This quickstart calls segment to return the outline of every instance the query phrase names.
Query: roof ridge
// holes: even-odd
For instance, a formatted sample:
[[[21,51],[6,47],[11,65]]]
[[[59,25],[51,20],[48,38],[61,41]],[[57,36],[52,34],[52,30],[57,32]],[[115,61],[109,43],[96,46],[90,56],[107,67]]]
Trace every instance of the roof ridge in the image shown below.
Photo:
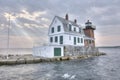
[[[59,16],[55,16],[55,17],[59,17],[58,18],[63,20],[69,23],[69,22],[73,25],[79,27],[81,26],[79,25],[73,21],[64,19],[64,18]],[[66,22],[61,21],[64,23]]]

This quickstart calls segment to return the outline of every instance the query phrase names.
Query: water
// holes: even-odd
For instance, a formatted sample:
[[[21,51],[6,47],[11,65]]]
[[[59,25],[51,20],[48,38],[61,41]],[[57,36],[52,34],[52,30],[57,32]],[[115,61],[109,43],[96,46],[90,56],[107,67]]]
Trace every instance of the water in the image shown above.
[[[0,55],[4,55],[9,54],[14,55],[12,54],[17,55],[18,54],[19,55],[32,54],[32,48],[10,48],[9,50],[5,48],[0,48]]]
[[[75,60],[59,62],[51,62],[47,63],[31,64],[24,65],[6,66],[1,66],[0,69],[0,80],[120,80],[120,57],[119,59],[120,53],[120,48],[101,48],[100,51],[105,52],[108,54],[104,56],[102,56],[91,58],[84,60]]]

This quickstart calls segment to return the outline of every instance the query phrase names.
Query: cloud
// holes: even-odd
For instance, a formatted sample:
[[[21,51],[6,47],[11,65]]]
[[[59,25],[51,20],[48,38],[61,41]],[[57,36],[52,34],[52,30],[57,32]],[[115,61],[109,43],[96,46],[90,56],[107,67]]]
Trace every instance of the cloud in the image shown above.
[[[24,10],[23,9],[21,13],[17,15],[17,17],[22,18],[23,18],[34,21],[37,20],[38,17],[42,17],[41,16],[46,14],[46,11],[41,12],[39,11],[31,13],[27,12],[29,11]]]
[[[21,12],[20,13],[16,13],[12,14],[14,13],[9,13],[5,12],[4,15],[4,16],[8,21],[10,17],[10,20],[14,20],[18,18],[21,18],[33,21],[37,21],[38,18],[42,18],[40,19],[47,22],[48,20],[48,19],[41,17],[46,14],[46,11],[36,11],[31,13],[26,10],[21,10]]]
[[[108,11],[109,9],[109,7],[93,7],[95,6],[92,7],[88,10],[87,11],[88,14],[90,14],[94,16],[98,15],[102,15]]]
[[[34,38],[33,41],[35,40],[36,42],[42,39],[47,37],[47,31],[50,24],[54,16],[57,15],[63,17],[64,17],[66,13],[68,13],[71,21],[72,20],[77,19],[78,24],[84,24],[87,19],[90,19],[96,27],[96,31],[95,33],[98,45],[101,45],[99,44],[105,45],[114,44],[114,42],[115,41],[119,43],[118,38],[120,33],[119,31],[120,29],[120,18],[119,20],[120,14],[120,0],[108,0],[110,1],[104,0],[81,0],[74,0],[76,1],[70,0],[9,0],[3,1],[5,0],[0,0],[0,36],[5,35],[7,35],[7,26],[9,25],[8,16],[9,18],[9,13],[11,13],[10,18],[11,16],[11,27],[10,32],[11,36],[17,37],[20,36],[25,36],[23,37],[29,36],[30,38]],[[104,40],[105,38],[107,42],[107,38],[108,38],[108,43],[105,43],[104,44]],[[112,40],[111,41],[112,36],[116,39]],[[115,35],[116,35],[118,36],[117,37],[114,37]],[[104,36],[103,38],[101,37]],[[109,36],[111,37],[107,37],[108,36]],[[100,35],[100,39],[99,37]],[[36,38],[34,37],[38,37]],[[116,40],[117,38],[118,40]],[[99,43],[100,41],[101,43]],[[30,44],[32,44],[31,42]]]

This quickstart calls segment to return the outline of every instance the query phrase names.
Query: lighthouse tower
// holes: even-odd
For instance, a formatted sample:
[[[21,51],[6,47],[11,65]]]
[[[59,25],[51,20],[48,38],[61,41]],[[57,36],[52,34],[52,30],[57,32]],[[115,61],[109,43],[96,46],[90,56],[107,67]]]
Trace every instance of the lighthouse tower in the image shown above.
[[[84,32],[87,37],[84,42],[85,44],[85,46],[94,46],[95,48],[95,43],[94,32],[95,28],[96,30],[95,26],[94,26],[91,24],[93,23],[88,20],[85,24]]]

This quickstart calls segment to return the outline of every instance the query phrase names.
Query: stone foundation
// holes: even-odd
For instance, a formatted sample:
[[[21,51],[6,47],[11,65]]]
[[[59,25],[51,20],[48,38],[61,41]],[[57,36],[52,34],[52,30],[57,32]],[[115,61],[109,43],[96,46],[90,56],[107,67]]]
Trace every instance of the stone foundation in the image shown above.
[[[86,55],[92,55],[100,53],[99,52],[98,48],[94,47],[90,47],[89,45],[89,47],[85,47],[73,46],[64,46],[64,56],[73,56]]]

